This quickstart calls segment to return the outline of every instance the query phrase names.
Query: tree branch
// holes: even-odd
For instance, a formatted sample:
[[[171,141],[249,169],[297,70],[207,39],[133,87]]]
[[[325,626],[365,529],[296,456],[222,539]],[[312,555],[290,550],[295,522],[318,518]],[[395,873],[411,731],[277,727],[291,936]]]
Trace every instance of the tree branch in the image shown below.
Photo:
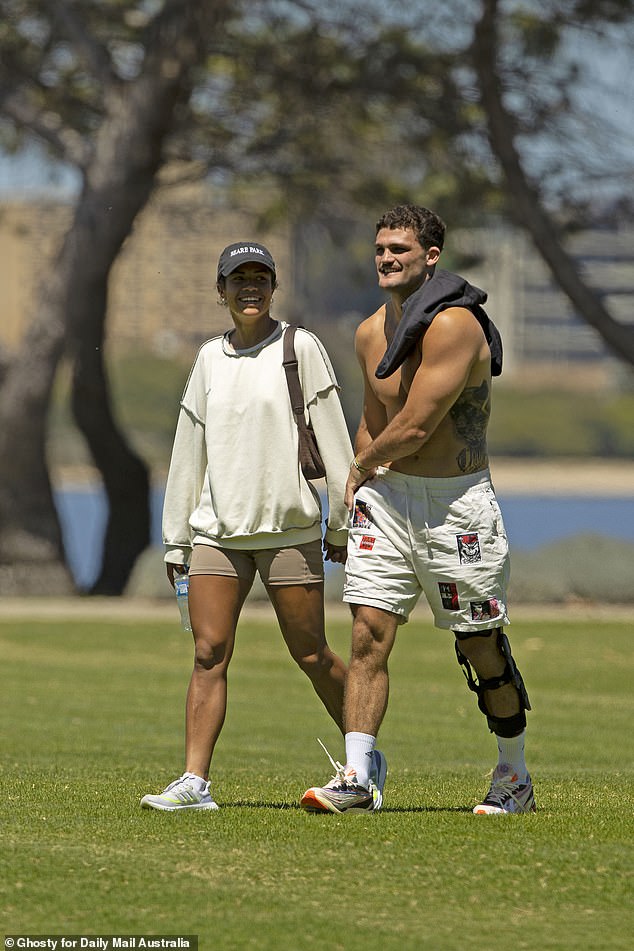
[[[518,223],[528,231],[536,248],[548,267],[555,281],[584,320],[597,331],[614,354],[634,364],[634,329],[615,320],[604,306],[595,291],[583,281],[571,256],[566,252],[556,223],[544,208],[538,191],[527,178],[515,145],[516,121],[503,103],[502,82],[497,68],[498,56],[497,24],[501,15],[498,9],[498,0],[483,0],[482,14],[475,28],[472,49],[472,58],[479,82],[481,102],[486,118],[488,136],[492,151],[500,163],[506,181],[507,191],[513,198],[513,210]]]
[[[20,127],[27,129],[50,146],[59,158],[80,168],[84,168],[90,153],[90,149],[86,141],[74,130],[64,125],[58,113],[40,110],[30,105],[20,90],[7,93],[0,101],[0,110]]]
[[[87,30],[86,25],[78,15],[76,9],[71,6],[63,0],[44,0],[44,5],[50,12],[51,18],[58,21],[67,35],[70,42],[80,53],[88,69],[96,79],[105,85],[115,81],[116,77],[112,67],[112,61],[106,46],[101,43]]]

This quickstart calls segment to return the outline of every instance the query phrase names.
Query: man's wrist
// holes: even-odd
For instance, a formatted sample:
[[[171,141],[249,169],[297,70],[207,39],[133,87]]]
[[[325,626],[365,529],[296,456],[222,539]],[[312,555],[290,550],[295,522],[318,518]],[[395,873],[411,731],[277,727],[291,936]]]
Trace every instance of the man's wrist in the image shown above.
[[[356,456],[352,459],[351,467],[355,469],[360,473],[366,475],[370,470],[370,468],[362,466],[358,461]]]

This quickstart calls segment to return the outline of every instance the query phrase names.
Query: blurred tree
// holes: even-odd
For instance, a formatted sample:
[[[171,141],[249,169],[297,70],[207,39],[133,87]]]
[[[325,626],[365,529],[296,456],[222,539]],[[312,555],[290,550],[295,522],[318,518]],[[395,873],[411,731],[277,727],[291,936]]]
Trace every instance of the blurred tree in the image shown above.
[[[523,107],[521,118],[504,102],[518,79],[518,62],[524,79],[537,74],[536,62],[540,64],[551,82],[557,69],[552,63],[563,36],[562,22],[563,4],[554,4],[548,20],[543,9],[525,9],[505,23],[501,14],[499,0],[484,0],[480,19],[475,28],[471,53],[477,77],[488,139],[493,153],[500,165],[506,193],[514,199],[508,204],[512,218],[529,233],[538,252],[546,263],[556,283],[567,296],[580,316],[596,330],[616,355],[634,364],[634,328],[614,319],[602,302],[598,292],[583,279],[574,260],[565,250],[562,227],[556,216],[550,213],[544,191],[526,172],[516,143],[522,126],[532,122],[535,132],[543,134],[546,117],[551,111],[558,112],[570,105],[566,77],[558,75],[554,95],[551,88],[547,97],[538,95],[539,83],[519,99]],[[632,5],[628,0],[589,3],[584,1],[567,5],[566,15],[585,22],[596,19],[619,22],[625,18],[631,19]],[[576,213],[588,215],[591,205],[587,197]],[[500,50],[503,31],[506,56]],[[552,184],[553,173],[546,180],[546,188]],[[509,56],[508,47],[514,50],[513,60]]]
[[[139,212],[149,197],[165,158],[164,142],[178,110],[189,98],[196,66],[205,60],[205,37],[215,31],[227,5],[219,0],[166,0],[164,4],[49,0],[4,0],[0,3],[2,50],[0,112],[11,119],[17,134],[36,136],[81,173],[81,187],[70,226],[50,270],[43,274],[34,317],[18,354],[5,371],[0,392],[0,589],[5,593],[67,593],[74,588],[66,564],[45,456],[47,407],[57,366],[65,348],[73,362],[72,402],[74,415],[103,478],[110,506],[102,572],[94,588],[96,593],[119,594],[138,555],[149,541],[149,500],[147,468],[127,443],[111,410],[103,352],[108,277],[113,263]]]

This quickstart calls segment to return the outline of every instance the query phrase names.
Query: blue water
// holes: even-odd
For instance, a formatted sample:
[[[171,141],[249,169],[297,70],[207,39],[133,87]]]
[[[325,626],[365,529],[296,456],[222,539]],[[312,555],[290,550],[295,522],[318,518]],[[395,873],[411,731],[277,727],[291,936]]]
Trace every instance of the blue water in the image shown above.
[[[634,500],[630,497],[567,497],[499,496],[511,549],[529,551],[544,544],[579,534],[594,533],[609,537],[631,541],[634,537]],[[76,487],[55,492],[55,500],[62,527],[69,564],[79,588],[88,588],[97,577],[107,514],[107,505],[104,491],[93,487]],[[163,488],[153,489],[151,497],[151,543],[161,546],[161,518],[163,498]]]

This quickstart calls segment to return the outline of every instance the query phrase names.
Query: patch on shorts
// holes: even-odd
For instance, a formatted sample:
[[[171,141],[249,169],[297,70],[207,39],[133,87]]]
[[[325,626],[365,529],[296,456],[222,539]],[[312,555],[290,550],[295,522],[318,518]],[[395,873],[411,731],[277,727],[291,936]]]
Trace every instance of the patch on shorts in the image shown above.
[[[500,615],[499,601],[495,598],[491,598],[483,601],[470,602],[471,616],[473,621],[487,620],[495,618]]]
[[[443,608],[450,610],[460,610],[460,606],[458,597],[457,586],[455,582],[438,582],[438,586]]]
[[[456,536],[460,564],[471,564],[480,562],[482,559],[478,533],[469,533]]]
[[[371,511],[371,507],[366,503],[360,500],[355,502],[352,526],[360,528],[367,528],[372,524]]]
[[[372,550],[374,546],[376,539],[375,537],[367,535],[363,535],[361,539],[359,546],[360,549],[367,550]]]

